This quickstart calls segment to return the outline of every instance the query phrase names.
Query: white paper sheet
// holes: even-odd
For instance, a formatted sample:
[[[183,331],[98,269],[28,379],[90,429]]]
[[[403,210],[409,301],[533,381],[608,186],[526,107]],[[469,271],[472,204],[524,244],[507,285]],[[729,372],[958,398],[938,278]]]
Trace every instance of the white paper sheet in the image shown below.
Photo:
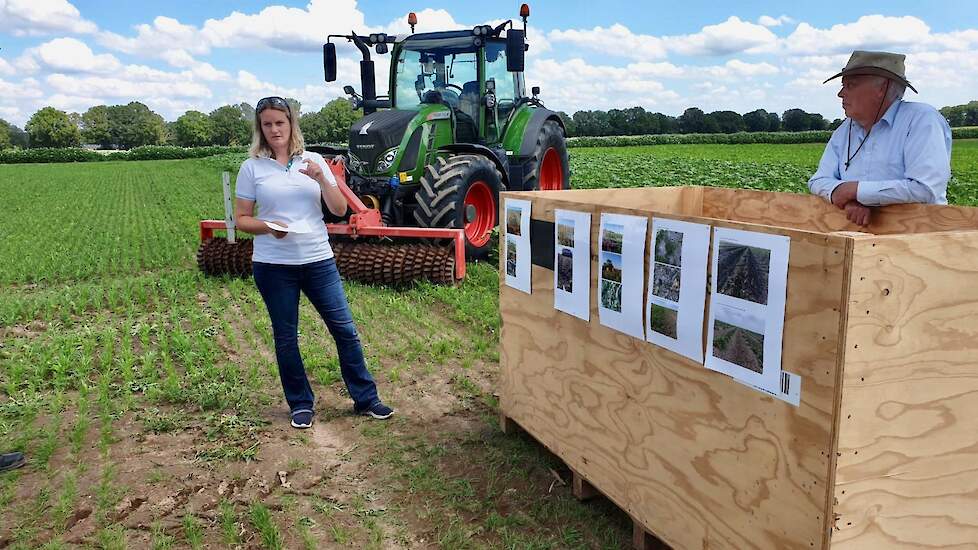
[[[786,236],[774,235],[715,227],[713,240],[712,285],[708,331],[708,350],[705,363],[708,368],[727,374],[744,383],[774,393],[778,392],[782,379],[781,357],[790,238]]]
[[[290,224],[286,227],[282,226],[270,221],[264,221],[265,225],[274,230],[279,231],[300,234],[311,233],[315,230],[309,222],[305,220],[300,220]]]
[[[589,322],[590,306],[590,253],[591,219],[590,213],[556,209],[554,214],[555,218],[554,296],[554,308]]]
[[[637,338],[644,339],[643,305],[645,245],[648,219],[644,217],[602,213],[598,243],[598,271],[599,317],[602,324]]]
[[[710,226],[661,218],[653,218],[649,259],[650,268],[646,306],[646,340],[700,363],[704,361],[702,332],[706,295],[707,275],[710,247]]]
[[[525,200],[505,199],[505,217],[503,221],[505,225],[505,263],[506,275],[505,280],[507,285],[527,293],[531,293],[531,266],[529,229],[531,212],[531,202]]]

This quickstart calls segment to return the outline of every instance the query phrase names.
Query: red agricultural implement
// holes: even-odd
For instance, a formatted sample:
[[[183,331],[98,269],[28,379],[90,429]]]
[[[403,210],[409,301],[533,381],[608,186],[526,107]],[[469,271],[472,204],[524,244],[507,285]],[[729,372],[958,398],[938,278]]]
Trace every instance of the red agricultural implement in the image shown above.
[[[347,186],[343,161],[337,158],[327,161],[341,191],[346,198],[352,213],[346,222],[324,224],[331,238],[331,243],[341,275],[346,279],[367,283],[396,284],[419,280],[425,280],[442,284],[454,284],[465,277],[465,230],[451,228],[393,227],[384,224],[379,210],[367,207]],[[197,261],[201,270],[210,275],[230,274],[247,277],[251,272],[252,240],[235,238],[228,175],[224,174],[226,213],[226,220],[204,220],[200,222],[201,244],[197,254]],[[214,236],[214,230],[223,230],[228,233],[226,238]]]

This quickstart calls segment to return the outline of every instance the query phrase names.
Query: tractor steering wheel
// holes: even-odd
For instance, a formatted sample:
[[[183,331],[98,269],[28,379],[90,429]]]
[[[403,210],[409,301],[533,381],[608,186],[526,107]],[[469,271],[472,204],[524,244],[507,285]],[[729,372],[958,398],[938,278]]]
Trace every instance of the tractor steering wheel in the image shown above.
[[[447,88],[454,88],[458,89],[460,96],[463,91],[462,87],[452,83],[446,83],[444,86]]]

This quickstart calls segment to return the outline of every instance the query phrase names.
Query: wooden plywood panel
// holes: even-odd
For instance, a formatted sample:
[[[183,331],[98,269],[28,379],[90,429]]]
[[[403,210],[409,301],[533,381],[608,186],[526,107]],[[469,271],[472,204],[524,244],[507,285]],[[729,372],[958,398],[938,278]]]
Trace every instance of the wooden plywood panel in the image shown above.
[[[784,353],[784,365],[803,377],[802,404],[797,408],[749,389],[680,356],[602,326],[598,322],[596,239],[600,212],[644,213],[580,203],[576,209],[592,211],[592,321],[588,323],[553,310],[553,272],[534,266],[532,296],[501,285],[500,309],[503,320],[501,343],[501,408],[633,517],[676,548],[826,548],[829,519],[825,513],[831,498],[832,447],[837,396],[837,355],[848,238],[792,232]],[[552,197],[534,199],[533,218],[552,216],[553,209],[576,207]],[[725,228],[754,229],[740,224],[724,223]]]
[[[978,283],[978,232],[863,238],[854,242],[851,289],[839,433],[838,468],[834,489],[837,519],[832,549],[953,548],[978,548]]]
[[[862,228],[849,222],[842,211],[816,196],[804,194],[780,193],[737,189],[715,188],[704,188],[703,216],[827,233],[837,231],[863,231],[875,234],[899,234],[967,230],[978,229],[978,208],[914,204],[893,205],[875,209],[868,228]]]
[[[692,215],[699,216],[702,209],[703,199],[703,187],[682,187],[611,188],[605,189],[523,192],[514,192],[506,195],[534,201],[542,199],[555,200],[582,205],[598,205],[684,215]]]

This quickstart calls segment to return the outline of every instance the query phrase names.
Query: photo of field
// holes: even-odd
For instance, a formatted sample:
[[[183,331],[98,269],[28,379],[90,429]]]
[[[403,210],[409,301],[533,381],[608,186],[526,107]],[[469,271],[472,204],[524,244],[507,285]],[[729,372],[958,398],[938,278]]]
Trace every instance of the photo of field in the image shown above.
[[[725,295],[767,305],[770,250],[762,248],[721,241],[719,245],[717,277],[717,291]]]
[[[622,225],[614,224],[606,224],[602,235],[601,250],[604,251],[620,254],[622,250],[623,233],[624,229]]]
[[[514,207],[508,207],[506,214],[506,233],[512,235],[521,236],[521,229],[522,209]]]
[[[557,288],[569,292],[573,292],[573,250],[569,248],[563,248],[561,253],[557,258]]]
[[[673,266],[661,263],[655,263],[653,267],[653,282],[652,293],[656,296],[678,303],[680,297],[681,275],[681,269]]]
[[[565,220],[558,220],[557,225],[557,241],[559,245],[564,246],[573,247],[575,243],[575,228],[572,222]]]
[[[760,318],[743,311],[721,308],[717,312],[714,324],[713,344],[713,356],[758,373],[763,372],[764,321]]]
[[[618,312],[621,312],[621,291],[622,285],[613,281],[601,279],[601,305],[603,308]]]
[[[620,254],[602,252],[600,256],[601,260],[601,278],[605,280],[613,281],[620,284],[622,280],[622,259]]]
[[[517,254],[517,247],[515,239],[509,238],[507,239],[506,254],[506,273],[510,276],[516,276]]]
[[[681,266],[682,245],[683,233],[669,230],[660,230],[656,232],[655,245],[655,262],[659,262],[679,267]]]
[[[677,331],[678,311],[653,303],[650,308],[649,317],[651,330],[677,340]]]

